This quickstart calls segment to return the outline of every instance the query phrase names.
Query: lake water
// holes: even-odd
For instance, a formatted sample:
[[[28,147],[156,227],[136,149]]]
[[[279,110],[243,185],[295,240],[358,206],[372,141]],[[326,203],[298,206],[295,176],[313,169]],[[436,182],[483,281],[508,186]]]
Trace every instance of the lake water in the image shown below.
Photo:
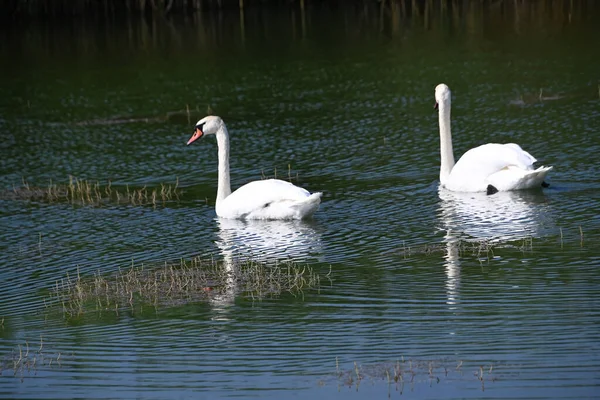
[[[595,171],[600,150],[600,54],[589,43],[600,43],[599,13],[588,4],[572,10],[548,7],[436,9],[417,15],[403,15],[399,8],[372,8],[248,10],[245,15],[230,11],[162,21],[134,20],[23,24],[5,29],[0,46],[0,156],[2,196],[0,203],[0,398],[296,398],[300,399],[453,398],[597,398],[600,377],[600,182]],[[271,265],[289,260],[312,267],[321,277],[320,289],[257,299],[236,288],[198,300],[140,310],[127,308],[69,316],[51,299],[56,282],[78,273],[85,280],[99,273],[108,276],[133,264],[159,265],[197,256],[231,266],[237,257]],[[453,90],[452,121],[455,157],[484,142],[518,142],[544,165],[553,165],[548,189],[519,193],[461,195],[438,190],[439,140],[433,88],[442,81]],[[217,149],[213,137],[186,147],[195,121],[209,112],[222,116],[230,132],[232,187],[273,174],[324,195],[321,207],[312,220],[297,222],[242,222],[216,219]],[[132,190],[178,182],[183,194],[159,206],[109,203],[99,206],[7,196],[24,181],[33,186],[68,182],[69,175]]]

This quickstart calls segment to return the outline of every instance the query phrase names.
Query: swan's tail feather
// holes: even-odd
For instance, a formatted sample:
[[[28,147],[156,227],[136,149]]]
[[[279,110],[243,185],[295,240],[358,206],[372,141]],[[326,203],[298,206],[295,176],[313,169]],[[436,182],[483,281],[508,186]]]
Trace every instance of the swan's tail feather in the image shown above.
[[[544,187],[546,175],[547,175],[549,171],[553,169],[552,165],[548,167],[542,166],[538,168],[525,174],[520,183],[519,189],[524,189]]]
[[[488,178],[487,184],[492,186],[499,191],[503,191],[518,190],[540,188],[542,185],[549,171],[553,169],[552,165],[548,167],[543,166],[533,170],[524,170],[521,168],[515,166],[502,169],[502,170]]]
[[[316,192],[301,201],[300,201],[293,205],[296,210],[296,218],[301,219],[306,218],[310,218],[318,210],[321,200],[322,192]]]

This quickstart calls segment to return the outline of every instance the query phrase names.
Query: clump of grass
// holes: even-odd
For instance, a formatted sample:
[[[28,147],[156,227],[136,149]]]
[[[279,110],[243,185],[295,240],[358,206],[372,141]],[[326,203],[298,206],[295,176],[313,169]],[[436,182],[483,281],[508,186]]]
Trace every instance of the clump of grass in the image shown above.
[[[494,251],[503,248],[508,248],[517,249],[524,253],[529,251],[533,251],[533,237],[527,236],[521,239],[510,242],[502,242],[490,239],[472,240],[466,240],[458,238],[450,242],[435,243],[412,246],[408,246],[404,243],[397,252],[406,258],[415,255],[421,255],[446,254],[450,249],[457,252],[457,256],[464,256],[468,255],[473,256],[482,261],[488,261],[494,257]]]
[[[494,369],[498,365],[493,363],[483,364],[478,363],[465,367],[463,360],[433,359],[408,359],[402,358],[390,363],[379,363],[367,365],[360,365],[355,361],[352,368],[340,369],[339,361],[336,357],[336,368],[335,377],[339,388],[343,385],[358,390],[361,382],[368,379],[373,384],[383,381],[388,385],[388,393],[394,387],[396,391],[402,394],[407,384],[412,391],[415,384],[424,384],[431,386],[438,384],[443,380],[470,379],[474,378],[481,382],[481,391],[485,390],[484,381],[493,382],[497,380]],[[465,369],[472,372],[465,375]]]
[[[142,265],[132,265],[126,270],[119,269],[115,274],[108,276],[98,272],[90,277],[82,277],[77,269],[76,276],[68,275],[56,283],[49,303],[59,304],[65,316],[71,317],[83,314],[88,311],[113,311],[118,313],[121,309],[147,305],[155,307],[175,305],[208,300],[212,296],[232,291],[256,299],[277,296],[286,292],[295,295],[303,294],[304,290],[319,289],[321,278],[310,266],[300,266],[290,261],[270,266],[251,260],[227,265],[223,262],[209,261],[197,257],[190,260],[182,260],[174,265],[166,263],[160,267],[149,267]]]
[[[0,376],[4,375],[4,371],[11,371],[14,377],[18,377],[23,381],[25,373],[37,375],[38,368],[44,367],[61,366],[62,353],[48,352],[44,345],[43,337],[40,336],[39,344],[26,341],[24,345],[20,344],[16,347],[12,349],[10,353],[4,355],[0,361]]]
[[[436,254],[445,254],[448,250],[448,246],[451,246],[458,251],[458,255],[465,255],[469,254],[478,258],[484,257],[489,259],[493,254],[494,249],[498,247],[502,247],[502,245],[493,243],[489,240],[484,240],[470,241],[458,239],[450,243],[437,243],[412,246],[407,246],[403,244],[402,248],[397,251],[406,257],[413,255],[419,255],[423,254],[427,255]],[[526,244],[531,248],[531,238],[523,239],[523,246],[519,247],[523,250]]]
[[[49,202],[64,202],[74,204],[93,206],[99,206],[107,204],[151,205],[155,207],[160,204],[164,205],[167,201],[179,201],[180,190],[178,178],[174,185],[161,183],[160,187],[150,188],[145,187],[139,188],[131,188],[127,185],[124,189],[113,187],[110,180],[104,185],[97,181],[93,182],[69,176],[69,182],[65,184],[57,184],[50,181],[47,187],[40,187],[30,186],[24,179],[20,187],[13,186],[13,189],[0,193],[0,199],[25,200],[33,200]]]

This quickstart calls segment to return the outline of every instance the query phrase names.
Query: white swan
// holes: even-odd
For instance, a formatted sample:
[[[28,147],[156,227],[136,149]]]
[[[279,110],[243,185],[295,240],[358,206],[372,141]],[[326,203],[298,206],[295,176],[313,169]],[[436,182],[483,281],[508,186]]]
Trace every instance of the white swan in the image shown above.
[[[187,143],[189,145],[205,135],[216,134],[218,149],[218,185],[216,201],[216,213],[219,217],[237,219],[299,219],[311,217],[318,210],[322,193],[318,192],[311,194],[306,190],[294,185],[289,182],[275,179],[270,179],[251,182],[239,188],[231,194],[229,164],[229,138],[227,129],[221,118],[216,116],[207,116],[197,122],[194,133]]]
[[[447,85],[439,84],[435,90],[436,106],[439,110],[440,146],[441,153],[440,182],[442,186],[452,191],[463,192],[485,192],[492,194],[501,191],[528,189],[547,185],[544,181],[545,176],[553,168],[544,166],[534,169],[533,165],[537,160],[515,143],[502,144],[490,143],[468,150],[455,165],[454,159],[450,126],[451,92]]]

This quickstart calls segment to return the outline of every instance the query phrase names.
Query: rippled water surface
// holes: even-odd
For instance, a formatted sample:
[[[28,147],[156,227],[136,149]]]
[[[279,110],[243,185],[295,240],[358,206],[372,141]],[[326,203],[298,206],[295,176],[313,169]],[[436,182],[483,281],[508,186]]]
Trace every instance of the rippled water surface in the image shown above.
[[[539,10],[524,6],[519,9],[439,11],[406,17],[396,8],[371,9],[248,11],[241,25],[238,12],[158,22],[39,24],[8,28],[0,48],[3,61],[0,91],[0,250],[0,398],[388,398],[595,398],[600,384],[600,183],[595,172],[600,145],[600,57],[585,44],[600,40],[596,10]],[[320,288],[258,299],[232,284],[194,301],[68,314],[52,294],[57,282],[113,275],[133,264],[156,268],[198,256],[227,270],[243,259],[274,267],[292,261],[320,275]],[[433,88],[442,81],[453,89],[452,122],[455,156],[484,142],[518,142],[546,165],[553,165],[548,189],[520,193],[458,194],[438,189],[439,140]],[[213,137],[185,147],[195,121],[209,112],[222,116],[230,131],[232,187],[271,175],[323,193],[322,206],[311,221],[219,221],[214,212],[217,176],[217,148]],[[162,184],[179,184],[180,197],[141,205],[126,201],[93,204],[15,195],[24,180],[30,188],[69,183],[69,176],[111,184],[116,190],[160,190]]]

